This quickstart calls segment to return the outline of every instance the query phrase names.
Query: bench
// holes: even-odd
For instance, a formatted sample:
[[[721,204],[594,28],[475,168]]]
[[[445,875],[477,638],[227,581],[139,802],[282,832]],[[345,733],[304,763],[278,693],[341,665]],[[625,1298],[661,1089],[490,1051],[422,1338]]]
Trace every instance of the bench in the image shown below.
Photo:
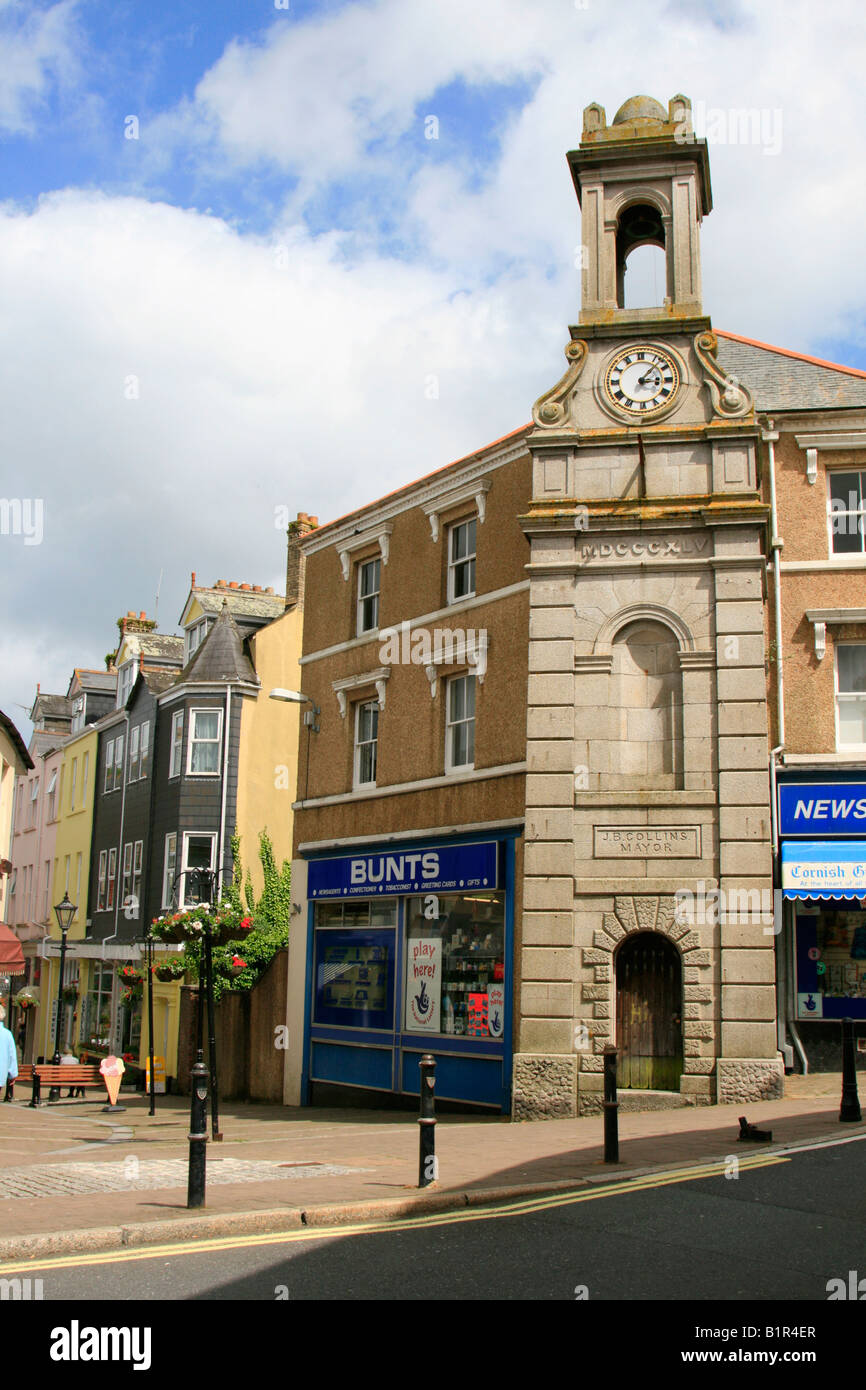
[[[43,1086],[60,1089],[67,1087],[72,1090],[96,1086],[107,1093],[104,1079],[97,1065],[85,1064],[38,1064],[33,1067],[33,1097],[30,1103],[32,1107],[41,1103],[41,1090]]]
[[[7,1077],[5,1101],[11,1101],[14,1097],[14,1087],[16,1082],[19,1081],[34,1085],[34,1069],[33,1064],[24,1064],[22,1063],[18,1065],[18,1072],[15,1078]]]

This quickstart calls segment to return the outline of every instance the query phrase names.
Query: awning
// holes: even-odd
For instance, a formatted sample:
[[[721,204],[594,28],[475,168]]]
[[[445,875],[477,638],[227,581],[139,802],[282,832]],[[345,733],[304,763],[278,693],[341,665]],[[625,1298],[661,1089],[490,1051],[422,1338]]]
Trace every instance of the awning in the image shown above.
[[[25,970],[25,961],[21,943],[11,928],[4,923],[0,923],[0,974],[14,975],[23,974]]]
[[[812,900],[842,898],[851,900],[866,899],[866,842],[829,840],[825,841],[782,841],[782,895],[789,899]]]

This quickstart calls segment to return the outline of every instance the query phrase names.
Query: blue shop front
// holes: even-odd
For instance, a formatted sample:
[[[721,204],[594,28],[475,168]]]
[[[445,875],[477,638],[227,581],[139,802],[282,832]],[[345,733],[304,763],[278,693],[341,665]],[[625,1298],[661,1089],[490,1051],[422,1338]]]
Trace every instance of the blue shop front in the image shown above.
[[[352,855],[309,855],[307,869],[308,933],[303,1095],[308,1102],[327,1098],[329,1087],[339,1086],[408,1097],[419,1095],[419,1059],[427,1052],[436,1057],[436,1099],[470,1103],[506,1113],[510,1112],[515,851],[515,832],[481,838],[379,843],[353,849]]]
[[[824,771],[779,773],[778,800],[782,892],[793,946],[790,987],[795,1023],[811,1068],[818,1070],[836,1069],[840,1064],[840,1021],[846,1017],[866,1024],[866,775],[852,770],[834,774]],[[857,1028],[861,1048],[866,1042],[866,1028]],[[857,1060],[866,1062],[866,1051]]]

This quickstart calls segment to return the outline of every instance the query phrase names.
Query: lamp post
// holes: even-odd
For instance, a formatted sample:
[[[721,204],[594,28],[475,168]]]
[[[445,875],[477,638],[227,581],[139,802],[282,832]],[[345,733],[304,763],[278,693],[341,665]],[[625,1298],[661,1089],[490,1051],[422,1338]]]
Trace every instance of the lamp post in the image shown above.
[[[78,908],[68,899],[68,892],[64,892],[63,902],[53,907],[61,934],[61,944],[55,1034],[55,1048],[52,1060],[54,1065],[59,1065],[61,1060],[60,1040],[63,1003],[63,986],[68,932]],[[60,1098],[60,1087],[52,1087],[49,1096],[49,1102]]]
[[[304,713],[304,722],[307,728],[307,746],[306,755],[304,800],[307,800],[308,795],[310,752],[310,732],[320,732],[320,727],[317,721],[321,713],[321,708],[316,705],[312,698],[298,691],[276,688],[269,692],[269,698],[286,702],[311,705],[311,709]]]

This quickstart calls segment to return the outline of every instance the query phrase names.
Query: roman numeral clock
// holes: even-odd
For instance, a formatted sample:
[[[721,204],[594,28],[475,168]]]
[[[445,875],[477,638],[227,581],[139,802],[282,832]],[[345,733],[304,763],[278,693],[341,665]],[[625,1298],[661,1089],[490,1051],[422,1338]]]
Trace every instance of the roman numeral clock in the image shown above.
[[[667,349],[654,346],[634,346],[619,350],[601,375],[600,391],[604,404],[620,418],[638,419],[654,418],[674,405],[681,384],[681,374],[677,361]]]

